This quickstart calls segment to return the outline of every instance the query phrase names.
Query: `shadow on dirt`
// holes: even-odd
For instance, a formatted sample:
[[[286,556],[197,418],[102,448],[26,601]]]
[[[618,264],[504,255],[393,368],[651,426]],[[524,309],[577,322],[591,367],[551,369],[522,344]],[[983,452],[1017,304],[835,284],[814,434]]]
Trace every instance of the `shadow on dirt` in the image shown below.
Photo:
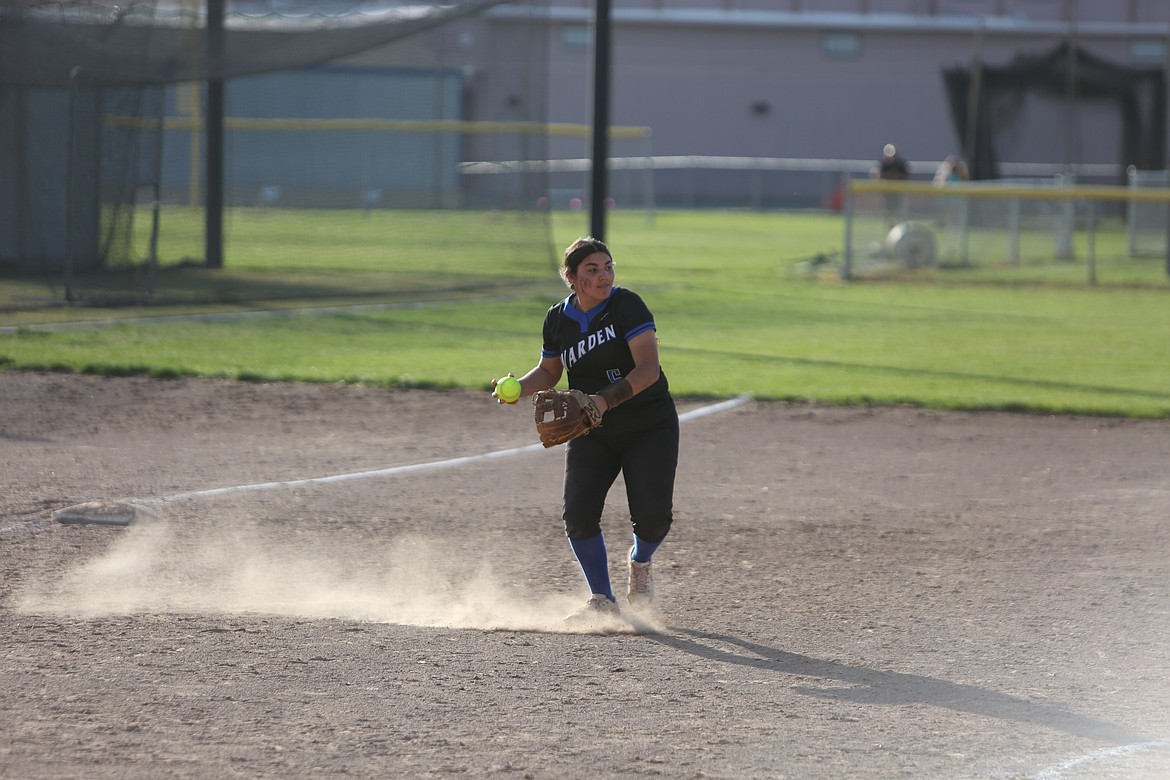
[[[777,649],[733,636],[673,627],[670,633],[651,635],[647,638],[679,651],[711,661],[742,666],[775,673],[839,682],[848,687],[828,688],[794,685],[791,690],[804,695],[871,705],[925,704],[961,712],[1052,728],[1071,735],[1123,745],[1143,741],[1147,738],[1115,724],[1070,712],[1055,704],[1030,701],[1018,697],[926,676],[894,672],[818,659]]]

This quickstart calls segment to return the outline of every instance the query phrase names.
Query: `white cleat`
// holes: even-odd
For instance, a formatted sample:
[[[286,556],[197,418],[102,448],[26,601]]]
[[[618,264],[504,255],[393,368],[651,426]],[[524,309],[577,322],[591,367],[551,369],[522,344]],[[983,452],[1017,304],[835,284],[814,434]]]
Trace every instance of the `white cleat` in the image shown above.
[[[583,630],[595,630],[613,627],[622,621],[622,614],[618,604],[602,594],[593,594],[584,606],[568,615],[564,619],[564,623],[568,628]]]
[[[654,592],[652,573],[650,562],[642,563],[634,561],[631,556],[628,560],[629,568],[629,582],[627,594],[627,601],[632,608],[640,612],[649,612],[652,608]],[[629,553],[632,557],[633,549],[632,546]]]

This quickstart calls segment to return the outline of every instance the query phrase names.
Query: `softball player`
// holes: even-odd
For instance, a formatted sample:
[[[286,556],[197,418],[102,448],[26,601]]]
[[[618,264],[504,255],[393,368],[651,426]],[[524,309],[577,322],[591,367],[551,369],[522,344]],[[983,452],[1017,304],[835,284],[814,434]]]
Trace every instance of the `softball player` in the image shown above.
[[[565,467],[563,517],[566,534],[592,595],[585,606],[565,619],[580,622],[620,613],[611,585],[601,519],[607,494],[620,472],[624,478],[633,533],[629,554],[627,602],[635,609],[649,610],[653,596],[651,558],[671,528],[674,484],[679,449],[679,420],[666,377],[660,367],[655,324],[651,312],[637,294],[615,285],[614,261],[605,243],[586,236],[573,242],[565,251],[560,274],[573,293],[549,309],[544,320],[541,361],[520,379],[523,396],[554,387],[567,370],[569,387],[589,394],[603,413],[602,426],[568,442]]]

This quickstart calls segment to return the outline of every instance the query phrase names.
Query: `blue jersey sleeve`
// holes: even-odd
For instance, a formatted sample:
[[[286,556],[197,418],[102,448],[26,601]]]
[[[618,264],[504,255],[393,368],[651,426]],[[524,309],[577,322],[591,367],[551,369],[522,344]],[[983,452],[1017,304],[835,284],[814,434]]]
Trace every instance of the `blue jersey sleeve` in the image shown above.
[[[617,320],[622,329],[623,337],[627,342],[646,330],[656,329],[653,317],[649,309],[641,298],[635,293],[623,288],[623,293],[615,302]]]

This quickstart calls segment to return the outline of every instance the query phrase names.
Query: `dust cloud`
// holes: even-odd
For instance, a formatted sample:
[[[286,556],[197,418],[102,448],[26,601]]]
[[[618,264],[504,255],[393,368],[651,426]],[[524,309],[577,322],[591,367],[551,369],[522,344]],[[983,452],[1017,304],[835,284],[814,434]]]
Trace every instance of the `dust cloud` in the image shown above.
[[[67,571],[59,580],[29,582],[15,600],[17,610],[35,614],[65,614],[79,617],[155,613],[218,614],[270,614],[312,619],[341,619],[467,629],[566,632],[563,619],[581,600],[562,594],[537,599],[521,597],[498,576],[484,558],[472,561],[453,553],[443,541],[415,535],[398,537],[389,545],[345,546],[342,550],[314,535],[284,539],[281,534],[246,524],[217,522],[214,533],[206,528],[194,532],[161,516],[115,532],[119,535],[103,553]]]

